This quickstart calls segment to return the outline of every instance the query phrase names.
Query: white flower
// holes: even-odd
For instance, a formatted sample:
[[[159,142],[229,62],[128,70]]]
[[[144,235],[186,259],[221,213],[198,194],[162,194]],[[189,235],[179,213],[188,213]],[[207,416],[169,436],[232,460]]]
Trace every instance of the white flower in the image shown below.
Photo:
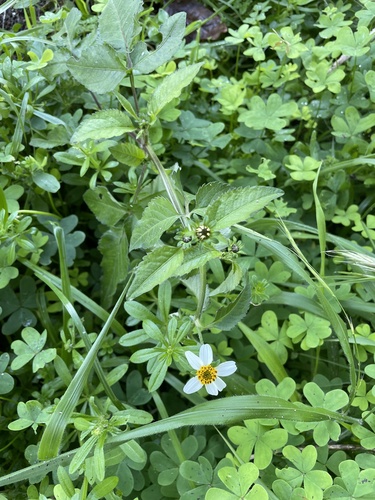
[[[228,376],[232,374],[237,370],[236,363],[233,361],[229,361],[219,364],[216,368],[211,365],[213,358],[213,354],[211,346],[207,344],[200,346],[199,357],[190,351],[186,351],[185,355],[191,367],[196,370],[196,376],[189,380],[185,385],[183,389],[185,393],[190,394],[198,391],[205,385],[208,394],[215,396],[227,386],[220,376]]]

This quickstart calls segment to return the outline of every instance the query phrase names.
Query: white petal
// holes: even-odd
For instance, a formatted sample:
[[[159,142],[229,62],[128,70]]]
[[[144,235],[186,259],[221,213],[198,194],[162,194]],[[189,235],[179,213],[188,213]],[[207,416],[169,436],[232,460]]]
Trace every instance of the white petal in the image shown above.
[[[212,382],[212,383],[205,385],[206,391],[207,389],[208,394],[215,396],[219,395],[218,394],[218,388],[216,386],[215,382]]]
[[[190,365],[193,369],[198,370],[203,364],[200,358],[192,352],[191,351],[187,351],[186,350],[185,355]]]
[[[236,363],[233,361],[228,361],[218,365],[216,369],[219,376],[228,376],[234,373],[237,369]]]
[[[199,381],[197,377],[194,377],[187,382],[184,387],[183,390],[186,394],[191,394],[196,392],[200,390],[203,386]]]
[[[213,383],[219,391],[221,391],[226,387],[226,383],[219,377],[217,377],[217,378]]]
[[[204,366],[209,365],[212,363],[213,359],[213,354],[211,346],[208,344],[204,344],[200,347],[199,356],[201,360],[203,365]]]

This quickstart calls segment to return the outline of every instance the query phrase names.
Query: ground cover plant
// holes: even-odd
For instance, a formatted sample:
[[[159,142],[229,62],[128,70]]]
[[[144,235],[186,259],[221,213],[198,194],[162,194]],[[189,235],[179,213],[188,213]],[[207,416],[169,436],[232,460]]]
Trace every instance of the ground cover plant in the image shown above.
[[[0,373],[0,499],[259,499],[375,499],[375,390],[375,285],[375,166],[374,143],[375,108],[374,35],[375,2],[367,0],[352,2],[207,0],[204,6],[220,16],[220,39],[206,39],[201,19],[186,24],[185,13],[169,13],[165,3],[136,0],[101,0],[51,3],[9,0],[0,6],[0,14],[18,8],[24,21],[1,33],[0,142],[0,312],[1,334]]]

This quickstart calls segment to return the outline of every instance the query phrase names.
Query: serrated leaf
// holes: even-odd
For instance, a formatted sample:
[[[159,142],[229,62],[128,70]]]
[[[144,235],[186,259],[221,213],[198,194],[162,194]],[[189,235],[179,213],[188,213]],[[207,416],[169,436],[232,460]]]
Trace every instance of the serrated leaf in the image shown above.
[[[217,250],[210,248],[209,249],[196,246],[188,249],[184,251],[184,257],[183,262],[176,271],[173,276],[182,276],[191,272],[192,270],[197,269],[213,259],[221,256],[221,252]]]
[[[95,189],[86,191],[83,196],[84,200],[99,221],[108,226],[113,226],[125,215],[125,208],[118,202],[113,197],[105,187],[98,187]]]
[[[135,129],[129,117],[124,113],[115,109],[111,109],[109,110],[103,110],[95,113],[81,123],[73,135],[71,141],[73,143],[81,142],[87,139],[92,139],[96,140],[101,139],[106,139],[122,135]]]
[[[220,230],[231,226],[249,218],[251,214],[261,209],[274,199],[282,196],[283,191],[277,188],[253,186],[251,187],[237,188],[225,193],[208,206],[206,214],[207,220],[207,224],[211,230]]]
[[[136,225],[131,237],[130,246],[130,251],[139,248],[150,248],[158,242],[162,234],[171,227],[174,222],[178,219],[178,215],[172,204],[168,199],[161,197],[157,197],[152,200],[146,208],[141,219]]]
[[[201,67],[201,62],[178,70],[164,78],[160,85],[154,91],[148,104],[148,113],[152,116],[156,117],[166,105],[174,99],[180,96],[183,89],[191,83]]]
[[[108,0],[108,1],[99,18],[99,27],[101,38],[107,43],[111,45],[114,49],[129,53],[130,51],[133,38],[138,34],[141,28],[136,19],[142,8],[142,2],[139,0]]]
[[[126,70],[124,66],[117,56],[115,50],[109,46],[97,42],[89,47],[82,51],[81,57],[78,59],[70,58],[67,63],[67,67],[75,79],[89,90],[96,93],[101,94],[110,92],[116,88],[117,86],[126,75]]]
[[[179,48],[184,36],[186,24],[186,13],[180,12],[168,18],[159,29],[163,39],[153,52],[149,52],[145,43],[143,42],[139,42],[132,53],[133,69],[136,74],[148,74],[150,73],[163,64],[171,60],[172,57]]]
[[[196,196],[196,207],[199,208],[206,207],[214,202],[219,196],[233,188],[229,185],[222,182],[217,181],[206,184],[202,185],[198,190]]]
[[[134,279],[131,284],[128,291],[127,299],[133,299],[149,291],[173,275],[182,262],[183,258],[183,249],[165,246],[163,247],[157,248],[145,256],[141,263],[137,266]]]
[[[129,264],[128,251],[128,243],[126,234],[123,227],[109,229],[104,233],[99,242],[98,248],[102,256],[101,267],[103,271],[103,275],[101,283],[101,301],[103,309],[108,309],[112,303],[112,299],[116,291],[118,284],[122,282],[126,278]]]
[[[212,324],[216,327],[222,330],[227,331],[233,328],[247,313],[250,306],[251,294],[251,288],[248,284],[244,288],[234,301],[227,305],[220,308],[218,311]]]
[[[141,164],[145,157],[145,152],[140,148],[134,144],[128,143],[120,143],[115,146],[109,149],[116,160],[130,167],[136,167]]]

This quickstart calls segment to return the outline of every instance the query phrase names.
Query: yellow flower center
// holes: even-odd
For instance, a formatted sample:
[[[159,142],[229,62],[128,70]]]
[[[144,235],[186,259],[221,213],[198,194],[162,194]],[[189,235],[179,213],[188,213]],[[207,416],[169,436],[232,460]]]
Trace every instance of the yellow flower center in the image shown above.
[[[196,373],[197,376],[199,381],[202,385],[206,385],[211,383],[215,381],[217,377],[217,370],[213,367],[211,365],[207,365],[199,368]]]

